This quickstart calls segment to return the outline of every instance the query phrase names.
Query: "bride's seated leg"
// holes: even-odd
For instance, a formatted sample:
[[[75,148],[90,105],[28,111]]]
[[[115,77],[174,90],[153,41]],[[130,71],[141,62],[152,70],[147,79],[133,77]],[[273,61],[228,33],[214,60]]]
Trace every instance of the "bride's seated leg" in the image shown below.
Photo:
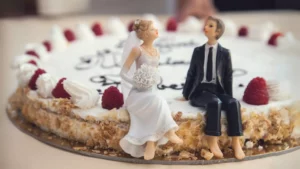
[[[170,142],[177,144],[182,144],[183,142],[183,140],[177,136],[174,130],[170,130],[165,134],[165,138],[166,136],[168,138]]]
[[[148,141],[146,144],[146,146],[144,154],[144,159],[146,160],[150,160],[154,158],[155,154],[156,147],[155,142],[151,141]]]

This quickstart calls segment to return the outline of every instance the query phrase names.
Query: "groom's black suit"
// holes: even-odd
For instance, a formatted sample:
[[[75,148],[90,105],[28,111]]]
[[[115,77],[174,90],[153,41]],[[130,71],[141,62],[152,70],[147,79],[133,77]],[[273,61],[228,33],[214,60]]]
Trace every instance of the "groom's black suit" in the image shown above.
[[[205,107],[207,111],[207,116],[205,132],[208,135],[217,136],[221,136],[221,126],[220,122],[222,109],[226,111],[227,118],[228,124],[228,136],[241,136],[243,133],[241,121],[240,104],[237,100],[232,97],[232,73],[233,73],[231,61],[231,57],[228,49],[224,48],[219,44],[217,48],[216,61],[216,83],[203,83],[202,80],[205,75],[204,71],[205,51],[205,45],[195,48],[192,57],[189,70],[188,70],[186,82],[183,89],[183,95],[185,99],[190,100],[190,105],[197,107]]]

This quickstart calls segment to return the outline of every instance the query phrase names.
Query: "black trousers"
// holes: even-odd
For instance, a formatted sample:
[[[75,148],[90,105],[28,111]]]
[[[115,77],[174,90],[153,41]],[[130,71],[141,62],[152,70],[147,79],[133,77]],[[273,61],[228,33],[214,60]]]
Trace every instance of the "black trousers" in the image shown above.
[[[202,83],[197,89],[190,97],[190,104],[195,107],[204,107],[206,110],[206,121],[205,134],[213,136],[221,136],[221,110],[225,110],[227,118],[228,124],[228,136],[242,136],[243,134],[242,124],[241,120],[240,105],[239,101],[232,97],[228,95],[224,94],[218,94],[217,89],[217,85],[212,84]]]

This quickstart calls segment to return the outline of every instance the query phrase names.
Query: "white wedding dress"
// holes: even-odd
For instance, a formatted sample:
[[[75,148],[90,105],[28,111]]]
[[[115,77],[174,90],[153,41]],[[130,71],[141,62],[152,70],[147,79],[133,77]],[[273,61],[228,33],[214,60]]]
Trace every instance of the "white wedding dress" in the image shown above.
[[[140,157],[144,156],[145,148],[147,141],[152,141],[157,142],[157,146],[168,143],[168,139],[164,136],[170,129],[178,130],[178,126],[172,117],[171,112],[168,105],[166,101],[163,97],[159,96],[157,92],[157,84],[154,84],[148,89],[143,90],[139,89],[137,85],[134,85],[130,91],[126,100],[125,101],[125,105],[130,116],[130,127],[129,131],[125,137],[120,140],[120,145],[123,150],[127,153],[134,157]],[[136,66],[136,72],[144,66],[149,66],[157,68],[159,63],[159,56],[151,56],[148,54],[140,47],[141,51],[141,55],[135,60]],[[142,80],[140,81],[146,81],[147,79]],[[145,78],[150,77],[146,75]]]

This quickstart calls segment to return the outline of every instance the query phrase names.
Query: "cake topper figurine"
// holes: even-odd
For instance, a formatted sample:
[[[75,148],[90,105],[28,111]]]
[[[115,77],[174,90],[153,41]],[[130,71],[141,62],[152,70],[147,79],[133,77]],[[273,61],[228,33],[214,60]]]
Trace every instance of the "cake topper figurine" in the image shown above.
[[[156,93],[157,86],[159,75],[157,70],[160,56],[158,50],[154,48],[153,43],[158,36],[158,31],[153,25],[152,21],[144,20],[135,20],[133,27],[134,31],[130,32],[128,39],[126,40],[122,57],[122,62],[123,66],[120,73],[121,79],[122,79],[121,84],[123,96],[125,101],[124,106],[130,114],[130,128],[128,133],[120,141],[121,148],[127,153],[134,157],[140,157],[144,156],[144,160],[149,160],[154,158],[156,147],[160,145],[165,144],[170,140],[171,142],[181,144],[182,140],[177,136],[175,132],[179,127],[173,119],[168,105],[166,101]]]
[[[207,43],[199,47],[195,47],[192,57],[185,84],[183,90],[183,98],[180,100],[189,100],[190,104],[195,107],[204,107],[206,110],[206,123],[205,132],[208,145],[212,153],[218,158],[223,158],[223,154],[218,145],[218,138],[221,134],[221,110],[225,110],[226,112],[228,124],[228,136],[232,137],[232,147],[234,151],[234,154],[237,159],[243,159],[245,155],[240,144],[239,137],[243,135],[243,132],[241,120],[240,105],[239,101],[233,98],[232,89],[232,73],[233,73],[230,53],[228,49],[222,47],[218,42],[218,40],[222,35],[224,33],[225,27],[221,20],[213,17],[209,17],[206,22],[204,29],[205,35],[208,39]]]

